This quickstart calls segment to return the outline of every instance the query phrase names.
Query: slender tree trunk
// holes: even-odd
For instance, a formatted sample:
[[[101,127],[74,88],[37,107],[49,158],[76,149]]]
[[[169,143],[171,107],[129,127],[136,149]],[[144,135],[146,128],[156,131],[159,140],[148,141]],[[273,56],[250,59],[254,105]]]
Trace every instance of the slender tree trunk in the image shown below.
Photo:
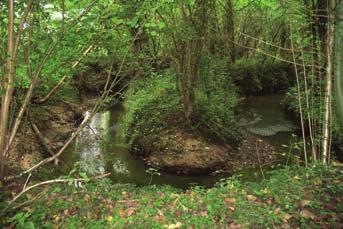
[[[185,12],[187,11],[185,3],[181,3],[181,15],[185,25],[190,27],[194,30],[195,34],[191,34],[187,40],[175,42],[175,52],[174,54],[178,68],[178,77],[177,84],[181,100],[183,104],[185,117],[192,125],[197,119],[195,112],[195,87],[199,72],[201,58],[205,40],[207,37],[207,24],[208,20],[207,15],[208,9],[207,11],[208,1],[206,0],[200,0],[195,3],[193,12]]]
[[[232,0],[227,0],[226,3],[226,30],[227,42],[229,53],[229,59],[231,63],[234,63],[235,61],[236,55],[234,39],[235,40],[234,30],[233,11]]]
[[[338,117],[340,121],[340,125],[343,126],[343,1],[341,0],[337,6],[336,13],[336,19],[335,40],[335,46],[334,65],[335,87],[336,99],[337,103]]]
[[[14,51],[14,0],[8,0],[8,16],[9,22],[8,26],[7,57],[7,63],[6,82],[2,83],[1,88],[4,92],[4,95],[2,95],[1,113],[0,124],[0,178],[4,177],[4,170],[5,160],[4,155],[6,147],[7,141],[9,118],[10,105],[12,97],[13,91],[15,74]]]
[[[334,35],[334,15],[332,11],[332,6],[333,8],[335,0],[331,0],[330,5],[328,8],[329,11],[328,16],[329,14],[327,29],[327,49],[326,54],[327,58],[326,69],[326,86],[324,102],[324,118],[323,139],[323,143],[322,160],[325,165],[328,161],[330,151],[331,133],[330,131],[331,115],[332,89],[333,71],[333,57]]]
[[[301,99],[301,94],[300,81],[299,77],[298,68],[296,64],[294,64],[295,71],[297,84],[297,94],[299,110],[301,126],[302,128],[303,146],[305,163],[306,167],[307,165],[307,156],[306,141],[305,128],[303,115],[303,111]],[[291,46],[292,52],[293,62],[296,63],[296,59],[294,49],[295,51],[292,38],[291,39]]]

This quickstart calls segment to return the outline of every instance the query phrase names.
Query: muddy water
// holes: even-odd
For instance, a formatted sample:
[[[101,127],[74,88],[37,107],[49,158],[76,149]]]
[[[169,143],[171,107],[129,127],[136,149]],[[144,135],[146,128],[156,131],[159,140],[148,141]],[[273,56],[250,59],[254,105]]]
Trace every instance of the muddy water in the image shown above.
[[[81,170],[85,170],[92,174],[111,172],[113,181],[121,183],[134,183],[138,185],[159,184],[166,184],[181,188],[185,188],[193,185],[212,186],[220,179],[233,174],[224,174],[217,176],[206,175],[194,176],[169,174],[167,173],[154,174],[144,162],[132,156],[129,152],[121,133],[120,119],[124,113],[122,105],[118,105],[109,110],[96,114],[87,127],[85,127],[79,136],[62,159],[68,163],[71,167],[76,164]],[[276,96],[263,96],[246,100],[238,109],[238,115],[242,128],[267,140],[273,144],[278,146],[288,143],[292,132],[294,128],[294,124],[290,121],[284,113],[282,107],[279,103],[281,96]],[[244,177],[251,180],[256,179],[260,176],[257,169],[248,169],[238,172]]]

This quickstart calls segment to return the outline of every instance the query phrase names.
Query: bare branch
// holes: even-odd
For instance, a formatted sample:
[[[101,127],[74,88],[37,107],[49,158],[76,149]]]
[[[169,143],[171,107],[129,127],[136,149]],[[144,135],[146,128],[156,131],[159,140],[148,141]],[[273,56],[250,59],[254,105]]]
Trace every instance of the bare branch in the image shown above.
[[[88,179],[81,178],[73,179],[57,179],[45,181],[41,182],[23,189],[20,193],[15,196],[9,203],[9,204],[13,204],[17,199],[27,192],[31,190],[40,186],[41,186],[54,183],[63,183],[76,182],[85,181],[83,182],[89,181],[93,181],[98,179],[102,179],[107,177],[111,175],[111,173],[108,173],[104,174],[92,177]]]

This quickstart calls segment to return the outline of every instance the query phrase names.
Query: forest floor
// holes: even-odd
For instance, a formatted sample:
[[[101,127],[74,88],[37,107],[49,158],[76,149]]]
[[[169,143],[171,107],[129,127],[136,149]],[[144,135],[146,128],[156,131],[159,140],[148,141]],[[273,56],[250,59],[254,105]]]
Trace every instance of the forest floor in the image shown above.
[[[257,182],[244,182],[235,177],[221,182],[215,187],[208,189],[197,187],[187,190],[181,190],[166,186],[152,186],[138,187],[127,184],[114,184],[107,179],[75,186],[75,184],[53,184],[35,189],[20,198],[10,206],[1,206],[0,224],[7,228],[136,228],[279,228],[343,228],[343,167],[324,167],[317,165],[313,165],[307,168],[301,167],[289,167],[274,171],[270,178]],[[12,189],[2,193],[2,205],[6,205],[7,200],[11,199]]]

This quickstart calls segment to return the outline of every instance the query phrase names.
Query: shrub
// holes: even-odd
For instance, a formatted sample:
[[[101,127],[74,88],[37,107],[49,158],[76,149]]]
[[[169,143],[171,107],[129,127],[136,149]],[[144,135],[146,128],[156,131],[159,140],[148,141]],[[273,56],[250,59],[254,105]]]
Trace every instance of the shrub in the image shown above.
[[[239,139],[238,129],[234,121],[234,115],[233,108],[237,102],[237,95],[236,90],[231,81],[226,78],[223,72],[216,74],[216,69],[212,69],[206,76],[209,82],[205,87],[203,77],[200,77],[196,89],[196,111],[199,118],[197,125],[190,127],[188,123],[184,117],[183,108],[176,86],[176,77],[169,69],[160,74],[153,73],[148,77],[139,79],[134,82],[126,93],[126,99],[124,105],[127,111],[123,119],[124,129],[124,135],[134,151],[140,151],[138,140],[147,136],[160,135],[163,131],[167,131],[174,127],[182,129],[185,131],[196,131],[197,134],[204,135],[214,141],[232,144],[238,143]]]
[[[294,84],[294,76],[293,69],[291,65],[280,62],[274,61],[264,61],[256,58],[248,59],[244,58],[237,61],[234,65],[230,66],[230,76],[233,80],[235,84],[239,87],[240,92],[245,95],[257,95],[269,93],[274,93],[288,88]]]

